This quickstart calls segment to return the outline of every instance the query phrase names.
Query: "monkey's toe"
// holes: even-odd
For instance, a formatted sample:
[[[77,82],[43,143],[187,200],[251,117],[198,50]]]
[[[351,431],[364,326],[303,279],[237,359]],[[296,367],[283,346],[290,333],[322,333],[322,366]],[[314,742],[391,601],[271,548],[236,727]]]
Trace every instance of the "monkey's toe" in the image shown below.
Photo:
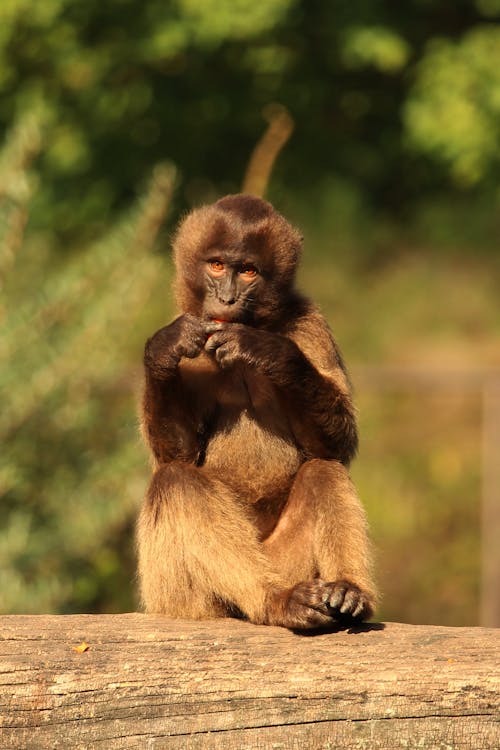
[[[373,613],[373,604],[372,597],[366,592],[359,587],[347,581],[342,580],[332,583],[326,585],[330,587],[331,593],[327,600],[327,605],[332,617],[339,620],[346,619],[352,619],[359,620],[368,619]]]

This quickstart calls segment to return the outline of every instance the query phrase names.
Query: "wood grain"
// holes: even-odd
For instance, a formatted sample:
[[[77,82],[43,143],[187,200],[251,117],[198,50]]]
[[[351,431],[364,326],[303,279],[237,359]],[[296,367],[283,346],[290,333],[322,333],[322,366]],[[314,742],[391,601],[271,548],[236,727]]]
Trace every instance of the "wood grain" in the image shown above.
[[[494,629],[378,624],[310,636],[299,635],[280,628],[257,626],[230,619],[203,622],[175,621],[153,615],[9,616],[0,619],[0,749],[9,750],[144,748],[150,750],[181,748],[201,749],[322,748],[362,749],[429,748],[436,750],[499,750],[500,740],[498,717],[500,634]],[[89,649],[73,650],[84,641]]]

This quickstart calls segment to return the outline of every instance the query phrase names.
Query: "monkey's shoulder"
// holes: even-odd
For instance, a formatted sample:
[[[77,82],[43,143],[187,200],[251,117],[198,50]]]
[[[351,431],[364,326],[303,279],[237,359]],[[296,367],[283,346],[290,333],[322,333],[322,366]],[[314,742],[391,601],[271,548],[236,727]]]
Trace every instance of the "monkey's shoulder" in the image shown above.
[[[298,337],[303,338],[315,338],[320,337],[322,342],[327,341],[335,344],[334,338],[329,324],[317,305],[311,300],[306,298],[302,298],[299,308],[289,318],[283,327],[282,333],[294,339]]]
[[[338,368],[344,369],[343,361],[340,350],[328,323],[318,308],[311,301],[307,299],[307,308],[303,309],[301,314],[292,319],[284,332],[301,350],[312,363],[322,371],[334,370]]]

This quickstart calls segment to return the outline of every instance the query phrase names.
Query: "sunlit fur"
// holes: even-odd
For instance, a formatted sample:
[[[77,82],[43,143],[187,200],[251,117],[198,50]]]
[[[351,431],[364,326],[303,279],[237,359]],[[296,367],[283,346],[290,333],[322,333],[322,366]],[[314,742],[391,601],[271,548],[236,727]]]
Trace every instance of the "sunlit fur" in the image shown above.
[[[181,316],[157,332],[146,344],[142,430],[153,456],[153,476],[138,522],[139,577],[143,604],[147,612],[163,613],[172,617],[205,618],[220,616],[243,616],[253,622],[302,629],[327,625],[342,616],[361,619],[371,616],[376,601],[365,515],[347,470],[357,448],[355,413],[344,365],[326,322],[312,303],[293,288],[301,246],[300,234],[268,203],[255,197],[234,195],[191,212],[182,223],[173,241],[177,274],[175,289]],[[207,261],[225,251],[241,262],[255,257],[260,281],[254,285],[251,324],[229,323],[207,330]]]

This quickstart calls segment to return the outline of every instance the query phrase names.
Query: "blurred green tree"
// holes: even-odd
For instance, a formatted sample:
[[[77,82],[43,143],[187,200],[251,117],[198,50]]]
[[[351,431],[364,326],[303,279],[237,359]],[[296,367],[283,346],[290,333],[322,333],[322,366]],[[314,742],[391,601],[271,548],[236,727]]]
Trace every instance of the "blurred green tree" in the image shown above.
[[[146,460],[139,447],[138,432],[130,401],[134,386],[134,369],[128,366],[131,348],[141,348],[148,317],[142,306],[151,293],[161,293],[158,259],[150,250],[170,201],[174,177],[172,166],[157,167],[148,190],[134,210],[92,246],[54,267],[49,253],[40,238],[26,239],[23,232],[33,184],[26,170],[42,138],[36,121],[30,119],[18,126],[4,150],[0,172],[1,183],[11,186],[0,197],[0,249],[1,290],[0,389],[5,396],[0,416],[0,495],[2,499],[2,525],[0,551],[0,611],[84,610],[98,606],[131,606],[130,565],[124,569],[123,561],[132,558],[131,531],[137,500],[142,495]]]
[[[447,164],[454,179],[460,184],[468,186],[484,181],[497,179],[500,162],[500,26],[485,26],[474,29],[458,41],[433,40],[418,66],[416,82],[406,103],[405,118],[408,132],[415,146]]]
[[[495,192],[499,169],[498,72],[500,68],[498,36],[498,0],[415,0],[400,7],[385,0],[347,4],[302,0],[270,0],[262,5],[248,0],[220,4],[212,0],[120,0],[76,2],[72,0],[11,0],[0,12],[0,128],[7,130],[19,115],[43,107],[48,121],[47,146],[38,163],[43,188],[34,197],[30,219],[66,252],[99,235],[108,220],[129,203],[139,184],[143,186],[153,165],[166,158],[174,159],[184,179],[174,205],[174,214],[186,206],[239,187],[246,160],[262,129],[261,112],[272,101],[282,102],[297,123],[293,142],[281,158],[271,188],[274,196],[309,196],[312,205],[324,191],[336,212],[339,193],[359,208],[351,227],[362,227],[374,212],[405,222],[419,210],[422,194],[432,202],[440,194],[470,190],[463,210],[472,211],[475,196]],[[342,197],[338,209],[342,223]]]

